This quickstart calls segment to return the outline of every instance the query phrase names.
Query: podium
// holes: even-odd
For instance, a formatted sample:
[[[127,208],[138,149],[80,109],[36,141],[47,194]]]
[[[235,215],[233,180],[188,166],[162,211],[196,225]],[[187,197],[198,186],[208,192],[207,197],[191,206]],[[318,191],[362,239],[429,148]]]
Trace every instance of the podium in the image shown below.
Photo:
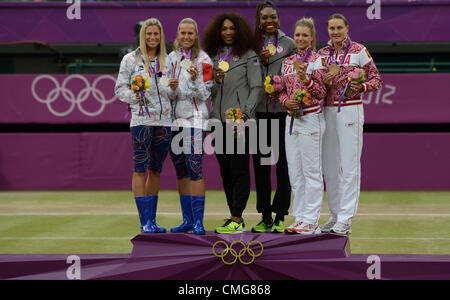
[[[133,247],[129,264],[137,267],[132,271],[135,275],[149,279],[194,279],[225,280],[296,279],[301,277],[303,272],[295,263],[307,260],[345,259],[351,255],[347,236],[327,234],[322,234],[306,236],[294,235],[281,235],[265,233],[261,234],[249,233],[227,235],[209,232],[203,236],[198,236],[191,234],[141,234],[132,239]],[[250,251],[246,249],[248,244]]]
[[[179,233],[149,234],[139,234],[130,240],[133,245],[132,254],[28,254],[0,255],[0,279],[55,279],[60,280],[75,279],[100,280],[119,279],[132,280],[136,279],[165,280],[319,280],[350,279],[354,280],[383,279],[450,279],[450,255],[353,254],[350,253],[350,242],[348,237],[333,234],[295,235],[265,233],[261,234],[249,233],[227,235],[209,232],[202,236]]]

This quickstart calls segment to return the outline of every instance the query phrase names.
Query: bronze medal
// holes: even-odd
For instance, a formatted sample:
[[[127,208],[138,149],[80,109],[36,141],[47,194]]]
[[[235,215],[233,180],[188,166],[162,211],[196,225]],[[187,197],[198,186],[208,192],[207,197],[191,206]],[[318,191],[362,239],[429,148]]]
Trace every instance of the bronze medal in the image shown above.
[[[294,64],[294,68],[297,72],[298,73],[299,73],[301,69],[302,69],[305,64],[299,59],[295,61]]]
[[[331,64],[329,68],[329,72],[333,75],[337,75],[340,71],[340,67],[336,64]]]

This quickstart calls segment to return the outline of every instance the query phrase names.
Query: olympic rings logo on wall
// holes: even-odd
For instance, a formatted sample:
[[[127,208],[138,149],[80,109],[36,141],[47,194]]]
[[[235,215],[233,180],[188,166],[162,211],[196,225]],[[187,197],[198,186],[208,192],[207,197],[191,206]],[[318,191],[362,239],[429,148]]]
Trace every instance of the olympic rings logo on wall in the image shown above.
[[[91,117],[100,115],[104,110],[107,104],[114,102],[117,98],[115,95],[110,99],[106,99],[102,91],[97,88],[97,84],[104,79],[111,79],[115,85],[116,78],[111,75],[102,75],[96,78],[92,84],[88,80],[85,76],[74,74],[67,76],[63,81],[61,85],[55,77],[47,74],[36,76],[31,85],[31,91],[34,99],[41,103],[44,103],[52,114],[59,117],[63,117],[69,115],[74,110],[75,106],[85,115]],[[36,91],[36,87],[40,81],[46,79],[50,80],[56,86],[47,95],[45,98],[41,98]],[[82,105],[88,98],[91,94],[97,102],[101,104],[100,108],[96,111],[92,112],[87,111]],[[76,96],[67,86],[72,79],[79,79],[84,82],[85,87]],[[61,94],[64,99],[70,103],[69,108],[63,112],[58,112],[53,108],[52,103],[58,99]]]
[[[243,265],[248,265],[254,262],[255,258],[261,256],[263,252],[263,247],[262,243],[256,240],[251,241],[247,244],[240,240],[235,241],[228,245],[228,243],[222,240],[218,240],[220,241],[215,242],[212,248],[213,254],[217,257],[221,258],[223,263],[229,265],[235,264],[239,260]],[[254,251],[250,246],[254,244],[258,244],[260,248],[259,254]],[[216,248],[220,248],[219,244],[223,244],[225,248],[219,254]],[[239,244],[243,247],[239,251],[239,248],[235,249],[232,247],[237,244]],[[229,256],[234,257],[234,259],[230,260],[225,259]],[[247,260],[243,259],[244,256],[252,258]]]

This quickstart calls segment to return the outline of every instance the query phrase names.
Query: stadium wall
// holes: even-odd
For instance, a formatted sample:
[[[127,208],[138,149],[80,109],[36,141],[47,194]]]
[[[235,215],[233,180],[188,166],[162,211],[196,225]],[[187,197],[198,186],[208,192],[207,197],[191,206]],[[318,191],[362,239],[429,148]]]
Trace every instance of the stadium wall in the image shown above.
[[[165,33],[167,41],[173,41],[177,30],[176,25],[182,18],[191,17],[198,21],[200,32],[216,14],[225,11],[233,11],[241,13],[253,26],[256,3],[252,1],[232,2],[199,2],[165,3],[140,1],[142,2],[101,2],[93,3],[81,2],[79,19],[72,18],[69,11],[70,3],[58,3],[52,2],[36,3],[24,2],[0,3],[0,41],[5,42],[29,40],[37,40],[49,43],[134,43],[134,26],[136,22],[152,17],[158,17],[165,28]],[[428,1],[417,0],[413,2],[407,1],[383,1],[379,9],[379,16],[373,15],[371,4],[366,1],[277,2],[283,29],[291,36],[295,22],[303,16],[314,17],[317,28],[317,41],[327,41],[328,37],[325,25],[330,14],[338,12],[346,15],[351,27],[351,36],[354,40],[364,42],[379,42],[383,41],[396,42],[450,42],[450,24],[447,19],[450,14],[450,0]]]
[[[106,190],[131,189],[132,162],[131,157],[131,145],[129,133],[23,133],[19,134],[5,133],[0,134],[0,190],[54,190],[69,189]],[[450,133],[365,133],[363,147],[361,189],[366,190],[450,190],[448,153],[450,153]],[[207,189],[222,189],[218,164],[214,155],[205,155],[203,169]],[[176,180],[174,167],[168,156],[163,169],[161,180],[161,189],[176,189]],[[275,183],[275,172],[272,172],[272,182]],[[254,180],[252,176],[252,188],[254,188]]]
[[[114,98],[113,87],[116,74],[89,75],[85,74],[16,74],[0,76],[0,189],[131,189],[132,166],[129,133],[124,132],[129,121],[126,105]],[[362,190],[450,190],[449,172],[450,124],[448,84],[450,77],[448,73],[422,73],[418,74],[382,74],[384,85],[380,91],[364,95],[365,125],[388,125],[391,132],[365,132],[362,160]],[[256,2],[187,3],[113,2],[81,3],[80,19],[69,19],[67,12],[70,4],[50,2],[37,3],[23,2],[2,3],[0,5],[0,46],[29,41],[41,41],[45,43],[62,43],[67,46],[85,44],[109,45],[126,43],[133,44],[135,23],[155,15],[164,23],[168,42],[175,38],[176,25],[183,17],[191,17],[197,20],[201,31],[212,17],[221,11],[238,11],[253,25]],[[370,4],[365,1],[327,2],[278,2],[283,28],[289,35],[296,20],[303,16],[312,16],[316,20],[318,41],[323,43],[328,40],[325,26],[328,16],[336,12],[343,13],[349,20],[352,39],[365,43],[415,43],[424,45],[450,42],[450,1],[417,1],[412,2],[382,1],[380,20],[368,17]],[[205,155],[205,180],[208,189],[222,189],[215,155]],[[175,189],[175,176],[173,166],[168,158],[162,174],[162,188]],[[440,132],[395,132],[397,127],[414,125],[414,128],[439,128],[442,124],[446,129]],[[118,124],[125,129],[120,132],[95,132],[96,127],[110,126],[116,128]],[[89,126],[88,132],[70,130],[63,132],[71,125]],[[40,132],[43,125],[47,126],[45,131]]]

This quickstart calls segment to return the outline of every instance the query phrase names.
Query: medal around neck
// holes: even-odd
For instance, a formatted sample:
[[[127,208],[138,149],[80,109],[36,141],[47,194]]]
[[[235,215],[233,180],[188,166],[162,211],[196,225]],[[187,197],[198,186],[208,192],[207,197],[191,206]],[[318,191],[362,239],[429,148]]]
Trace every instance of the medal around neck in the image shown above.
[[[227,72],[229,68],[229,66],[228,62],[222,60],[222,61],[219,62],[218,67],[219,68],[225,72]]]
[[[329,72],[333,75],[337,75],[340,71],[340,67],[336,64],[331,64],[329,68]]]
[[[188,70],[190,67],[192,63],[193,62],[189,59],[185,59],[181,61],[180,65],[183,69]]]
[[[275,46],[271,43],[269,43],[266,48],[268,50],[269,50],[270,55],[272,56],[276,54],[277,50]]]

